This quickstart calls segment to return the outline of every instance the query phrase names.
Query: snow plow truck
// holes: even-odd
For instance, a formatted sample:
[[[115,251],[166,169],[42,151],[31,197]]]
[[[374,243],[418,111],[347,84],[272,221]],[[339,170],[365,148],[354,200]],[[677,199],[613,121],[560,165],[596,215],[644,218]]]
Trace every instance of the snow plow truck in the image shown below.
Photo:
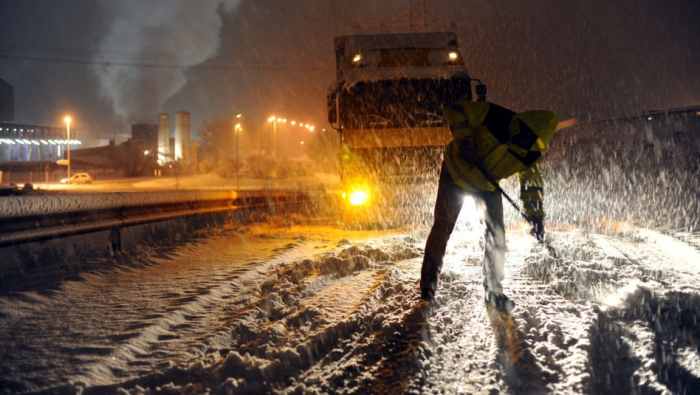
[[[470,78],[455,34],[450,32],[420,33],[342,36],[335,38],[336,78],[328,94],[328,112],[329,124],[340,133],[341,150],[340,154],[342,213],[345,225],[375,226],[384,227],[415,222],[422,222],[430,218],[444,147],[452,138],[443,115],[443,108],[448,103],[456,101],[471,101],[473,85],[478,100],[486,100],[486,87],[478,80]]]

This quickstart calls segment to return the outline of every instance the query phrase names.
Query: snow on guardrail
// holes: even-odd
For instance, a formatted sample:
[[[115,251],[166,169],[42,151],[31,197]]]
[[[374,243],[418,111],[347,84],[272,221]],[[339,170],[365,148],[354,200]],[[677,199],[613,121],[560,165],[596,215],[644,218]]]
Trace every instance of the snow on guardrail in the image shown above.
[[[10,196],[4,197],[0,206],[0,218],[5,219],[41,215],[48,215],[101,210],[128,207],[214,200],[234,200],[239,195],[234,191],[170,191],[168,192],[122,192],[91,194],[67,194]]]
[[[296,205],[306,198],[300,192],[262,190],[241,192],[229,191],[186,191],[86,194],[37,195],[5,197],[0,205],[0,246],[6,246],[138,225],[200,215],[208,215],[243,210],[260,210],[266,208]]]

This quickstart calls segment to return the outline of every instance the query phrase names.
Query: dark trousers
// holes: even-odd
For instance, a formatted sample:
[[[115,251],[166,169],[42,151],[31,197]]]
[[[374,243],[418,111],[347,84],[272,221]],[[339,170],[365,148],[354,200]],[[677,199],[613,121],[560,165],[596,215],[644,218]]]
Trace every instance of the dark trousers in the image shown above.
[[[437,283],[437,278],[442,268],[446,246],[454,227],[466,196],[472,196],[475,200],[481,221],[486,224],[485,235],[485,254],[483,264],[483,270],[485,277],[484,284],[487,290],[498,294],[502,293],[503,270],[505,261],[505,236],[502,200],[499,191],[487,191],[471,192],[463,189],[454,183],[451,176],[443,163],[440,175],[438,191],[434,214],[434,223],[427,240],[421,275],[421,288],[435,290]]]

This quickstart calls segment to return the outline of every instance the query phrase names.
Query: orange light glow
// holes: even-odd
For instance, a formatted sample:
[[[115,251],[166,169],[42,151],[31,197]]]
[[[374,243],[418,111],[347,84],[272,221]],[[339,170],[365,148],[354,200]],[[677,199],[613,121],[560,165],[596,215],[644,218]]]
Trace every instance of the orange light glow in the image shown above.
[[[369,194],[365,191],[359,190],[361,191],[356,191],[350,194],[350,204],[354,206],[362,205],[366,203],[369,197]]]

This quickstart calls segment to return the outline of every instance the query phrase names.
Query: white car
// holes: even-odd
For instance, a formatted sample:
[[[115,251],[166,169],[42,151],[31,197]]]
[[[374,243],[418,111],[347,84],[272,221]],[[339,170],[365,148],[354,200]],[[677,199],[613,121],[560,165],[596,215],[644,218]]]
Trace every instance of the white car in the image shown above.
[[[65,178],[60,181],[61,183],[66,184],[92,184],[93,180],[93,178],[87,173],[76,173],[69,178]]]

